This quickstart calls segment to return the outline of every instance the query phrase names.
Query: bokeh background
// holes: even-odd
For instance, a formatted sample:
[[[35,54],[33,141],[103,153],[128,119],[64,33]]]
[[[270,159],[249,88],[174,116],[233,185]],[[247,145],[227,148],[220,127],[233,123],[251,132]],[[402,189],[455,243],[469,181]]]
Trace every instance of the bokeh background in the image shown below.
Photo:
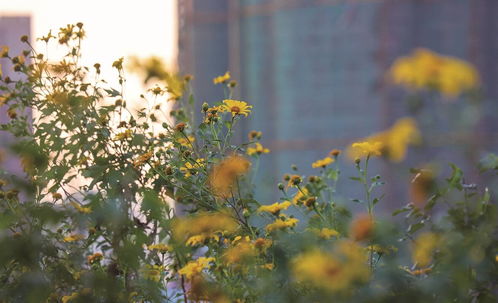
[[[423,145],[410,149],[408,156],[402,163],[391,163],[385,160],[375,161],[372,170],[378,172],[387,183],[384,187],[386,208],[390,209],[406,204],[410,177],[409,168],[433,166],[443,174],[447,169],[447,163],[454,162],[463,167],[471,182],[480,182],[482,178],[475,165],[487,152],[496,151],[498,143],[498,66],[498,1],[494,0],[204,0],[86,1],[82,2],[54,1],[0,0],[0,44],[16,45],[20,35],[30,33],[32,38],[69,23],[85,22],[88,38],[83,50],[87,63],[99,62],[108,68],[110,78],[112,61],[121,56],[157,56],[164,59],[169,68],[195,75],[193,85],[198,106],[205,101],[212,104],[223,99],[223,88],[212,84],[212,78],[229,71],[238,82],[236,97],[255,105],[251,118],[244,121],[238,140],[244,141],[248,132],[254,130],[263,131],[263,144],[271,149],[271,153],[264,156],[258,174],[259,197],[271,203],[278,195],[276,186],[285,172],[291,172],[290,164],[296,164],[301,174],[310,175],[312,162],[325,156],[333,148],[343,149],[354,141],[390,127],[400,117],[415,116],[424,134]],[[385,75],[396,58],[410,54],[415,48],[427,48],[440,54],[460,58],[474,65],[480,73],[481,85],[478,93],[471,97],[448,99],[432,95],[416,95],[392,84]],[[355,173],[350,161],[341,156],[343,198],[354,197],[355,188],[347,178]],[[139,95],[143,83],[131,74],[127,85],[131,98]]]

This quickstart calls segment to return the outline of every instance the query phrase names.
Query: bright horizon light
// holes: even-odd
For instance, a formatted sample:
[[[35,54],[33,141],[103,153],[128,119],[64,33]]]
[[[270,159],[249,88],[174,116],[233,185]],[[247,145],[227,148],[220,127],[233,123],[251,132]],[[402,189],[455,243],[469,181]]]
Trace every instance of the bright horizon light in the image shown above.
[[[154,55],[162,58],[170,68],[176,68],[177,48],[177,7],[176,0],[145,0],[140,2],[125,0],[88,0],[84,1],[52,0],[0,0],[0,16],[31,16],[31,41],[35,44],[35,48],[45,52],[45,42],[35,41],[36,37],[45,36],[51,29],[54,34],[61,27],[79,22],[83,23],[87,35],[82,45],[83,56],[82,61],[83,65],[91,66],[95,63],[100,63],[102,67],[102,78],[111,80],[116,79],[116,72],[111,68],[112,62],[121,57],[128,58],[133,55],[142,58]],[[127,75],[126,94],[129,99],[136,99],[143,89],[140,79],[134,75]],[[112,85],[115,81],[109,81]]]

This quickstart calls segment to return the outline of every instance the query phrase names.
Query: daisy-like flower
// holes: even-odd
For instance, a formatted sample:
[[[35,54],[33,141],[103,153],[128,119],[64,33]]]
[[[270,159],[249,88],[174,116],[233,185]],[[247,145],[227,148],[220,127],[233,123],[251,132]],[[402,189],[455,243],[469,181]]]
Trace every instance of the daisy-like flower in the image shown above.
[[[199,275],[203,270],[208,268],[211,266],[210,263],[214,262],[214,258],[210,257],[201,257],[194,261],[191,261],[178,271],[179,274],[184,275],[185,275],[187,279],[190,279],[194,277]]]
[[[247,117],[251,111],[252,106],[247,104],[245,101],[241,101],[229,99],[225,99],[222,106],[224,111],[230,112],[232,113],[232,117],[234,117],[237,115],[243,115]]]
[[[213,79],[213,83],[216,84],[224,83],[228,81],[231,77],[229,72],[227,71],[224,75],[216,77]]]
[[[357,142],[352,144],[351,147],[351,154],[355,156],[355,158],[358,158],[370,156],[381,156],[383,147],[383,143],[378,141],[374,142],[365,141],[363,142]]]
[[[258,143],[255,143],[254,147],[248,147],[247,150],[247,154],[250,156],[257,154],[257,155],[269,153],[270,151],[269,149],[262,146],[263,145],[257,142]]]
[[[325,157],[325,158],[318,160],[313,163],[312,164],[312,168],[324,168],[328,165],[334,162],[335,160],[333,158],[329,157]]]
[[[267,232],[271,232],[277,230],[278,230],[295,227],[299,221],[298,219],[294,218],[286,218],[285,220],[281,218],[277,219],[273,222],[267,225],[265,228]]]
[[[269,205],[265,205],[261,206],[258,208],[258,212],[268,212],[272,214],[276,215],[282,210],[284,210],[291,206],[291,202],[287,201],[283,201],[285,202],[279,203],[277,202],[273,204]]]

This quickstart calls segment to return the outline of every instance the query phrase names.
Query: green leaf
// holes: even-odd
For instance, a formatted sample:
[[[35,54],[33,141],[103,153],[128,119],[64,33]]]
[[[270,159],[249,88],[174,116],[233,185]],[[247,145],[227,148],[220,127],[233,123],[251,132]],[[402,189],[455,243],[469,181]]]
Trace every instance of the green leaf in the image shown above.
[[[149,218],[156,219],[160,219],[165,216],[163,216],[163,211],[165,203],[158,195],[154,190],[149,189],[145,189],[143,193],[143,200],[141,205],[141,209]]]
[[[425,223],[421,222],[413,224],[411,224],[408,228],[408,233],[412,234],[419,230],[425,226]]]
[[[105,89],[105,90],[109,95],[110,97],[114,97],[122,95],[121,94],[121,93],[115,89],[111,88],[112,89]]]

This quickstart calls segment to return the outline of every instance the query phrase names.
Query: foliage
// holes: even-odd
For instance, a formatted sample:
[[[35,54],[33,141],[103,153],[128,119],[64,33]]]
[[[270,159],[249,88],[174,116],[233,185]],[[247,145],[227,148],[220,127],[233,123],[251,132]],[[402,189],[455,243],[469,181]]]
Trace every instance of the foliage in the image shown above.
[[[1,78],[1,101],[10,118],[0,128],[15,138],[11,151],[21,159],[24,175],[3,171],[0,195],[0,260],[0,302],[172,302],[201,301],[224,302],[381,302],[389,301],[425,302],[450,302],[459,301],[496,302],[498,277],[497,209],[488,189],[465,181],[463,171],[453,164],[451,176],[441,182],[429,169],[413,169],[411,203],[394,213],[405,215],[403,222],[384,219],[374,211],[381,200],[382,178],[369,172],[368,164],[383,155],[397,163],[404,158],[408,145],[416,143],[420,136],[414,120],[406,118],[389,130],[355,143],[348,149],[358,173],[351,181],[362,185],[363,191],[350,204],[337,200],[336,186],[340,173],[338,162],[341,152],[333,149],[328,156],[310,164],[318,173],[307,177],[294,168],[278,186],[280,201],[255,201],[252,181],[260,158],[271,151],[260,143],[261,133],[253,130],[243,145],[234,145],[231,139],[240,121],[251,115],[252,106],[233,97],[235,83],[228,73],[214,79],[214,84],[223,86],[227,95],[223,101],[196,109],[190,86],[191,76],[180,78],[161,69],[147,79],[166,75],[166,87],[156,86],[142,96],[141,108],[135,112],[130,107],[121,87],[112,88],[100,76],[100,64],[90,68],[79,65],[81,41],[85,35],[82,23],[61,28],[56,36],[50,34],[40,40],[65,46],[68,51],[59,61],[53,61],[32,49],[16,57],[2,50],[2,56],[9,59],[20,76],[17,80]],[[124,84],[123,58],[113,63],[120,85]],[[365,213],[352,215],[349,209],[353,202],[365,205]],[[496,156],[489,156],[483,167],[496,169]],[[457,90],[452,86],[447,93],[453,95]],[[200,111],[202,121],[194,122]]]

